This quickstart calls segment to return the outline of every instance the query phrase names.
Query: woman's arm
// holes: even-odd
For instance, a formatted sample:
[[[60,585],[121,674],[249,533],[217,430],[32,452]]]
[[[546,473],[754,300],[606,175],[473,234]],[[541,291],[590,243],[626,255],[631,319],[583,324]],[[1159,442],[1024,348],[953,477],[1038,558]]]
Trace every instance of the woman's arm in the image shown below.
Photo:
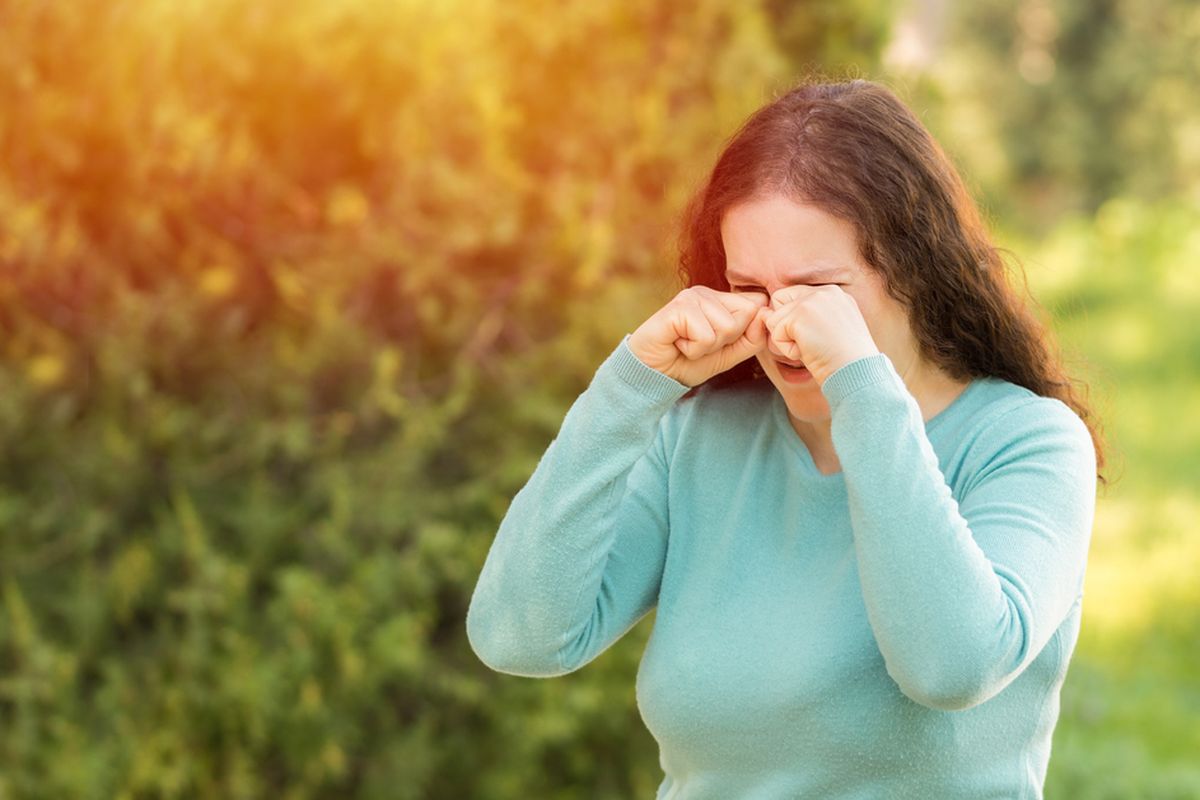
[[[846,482],[860,581],[868,617],[889,674],[908,698],[941,711],[966,709],[988,700],[1015,679],[1046,645],[1081,593],[1094,514],[1096,460],[1088,429],[1070,408],[1056,399],[1036,397],[994,415],[971,445],[973,471],[959,501],[952,496],[926,434],[920,408],[885,354],[880,353],[852,361],[831,374],[821,388],[832,410],[831,433]]]
[[[688,387],[644,364],[628,349],[628,334],[598,369],[589,386],[569,408],[556,438],[551,442],[525,486],[514,496],[487,556],[468,608],[466,627],[471,647],[483,662],[499,672],[530,677],[551,677],[575,671],[596,657],[634,625],[655,604],[665,556],[668,533],[667,504],[667,466],[661,420]]]

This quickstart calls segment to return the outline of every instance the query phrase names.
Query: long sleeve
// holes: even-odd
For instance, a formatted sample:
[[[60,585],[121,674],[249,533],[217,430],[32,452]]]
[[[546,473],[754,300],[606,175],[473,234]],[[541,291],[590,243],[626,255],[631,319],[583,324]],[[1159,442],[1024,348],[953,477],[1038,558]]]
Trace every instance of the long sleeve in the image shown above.
[[[662,419],[689,387],[642,363],[628,347],[628,334],[597,370],[587,389],[577,398],[528,481],[512,500],[489,551],[468,608],[466,627],[471,648],[483,662],[496,671],[528,677],[550,677],[574,671],[593,659],[629,630],[655,604],[665,558],[668,529],[667,506],[667,472]]]
[[[857,359],[831,374],[821,388],[831,408],[831,435],[844,474],[860,582],[868,619],[890,676],[911,700],[946,711],[968,709],[996,695],[1025,669],[1049,641],[1081,594],[1094,513],[1096,460],[1087,427],[1058,399],[1033,396],[994,413],[971,443],[970,474],[957,502],[941,471],[918,406],[888,357],[881,353]]]

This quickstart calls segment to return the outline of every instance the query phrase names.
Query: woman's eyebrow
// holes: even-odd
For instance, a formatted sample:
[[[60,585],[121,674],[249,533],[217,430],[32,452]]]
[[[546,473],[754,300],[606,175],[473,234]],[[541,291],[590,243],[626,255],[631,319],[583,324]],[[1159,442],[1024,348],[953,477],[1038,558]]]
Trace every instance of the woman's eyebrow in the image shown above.
[[[791,276],[788,280],[792,283],[803,283],[821,281],[844,276],[845,274],[841,268],[830,268],[828,269],[818,270],[802,275]],[[753,283],[757,279],[748,277],[731,270],[726,273],[727,281],[731,283],[737,281]]]

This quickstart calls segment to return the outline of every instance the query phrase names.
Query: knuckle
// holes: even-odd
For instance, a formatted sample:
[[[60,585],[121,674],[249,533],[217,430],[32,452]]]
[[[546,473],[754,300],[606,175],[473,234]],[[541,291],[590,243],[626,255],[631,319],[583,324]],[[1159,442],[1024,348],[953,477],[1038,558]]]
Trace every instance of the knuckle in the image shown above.
[[[713,342],[728,342],[735,333],[735,327],[724,324],[713,326],[714,331]]]

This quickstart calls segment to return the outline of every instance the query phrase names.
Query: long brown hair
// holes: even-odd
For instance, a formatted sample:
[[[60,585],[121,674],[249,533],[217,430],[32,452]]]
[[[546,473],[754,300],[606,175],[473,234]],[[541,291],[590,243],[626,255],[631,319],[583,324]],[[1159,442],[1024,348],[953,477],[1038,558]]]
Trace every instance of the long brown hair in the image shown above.
[[[1036,301],[1027,304],[1009,283],[1001,250],[993,244],[977,208],[949,158],[912,112],[888,89],[875,82],[857,79],[830,83],[805,81],[755,112],[729,140],[709,176],[686,207],[679,245],[679,277],[685,287],[702,285],[729,292],[719,223],[728,209],[741,202],[775,194],[817,205],[856,226],[862,259],[880,275],[888,293],[905,307],[921,357],[957,380],[993,376],[1025,387],[1039,395],[1061,400],[1087,424],[1096,452],[1098,479],[1104,485],[1105,445],[1096,416],[1075,390],[1048,327],[1035,314]],[[707,385],[717,388],[764,378],[756,359],[749,359],[689,390],[688,397]]]

